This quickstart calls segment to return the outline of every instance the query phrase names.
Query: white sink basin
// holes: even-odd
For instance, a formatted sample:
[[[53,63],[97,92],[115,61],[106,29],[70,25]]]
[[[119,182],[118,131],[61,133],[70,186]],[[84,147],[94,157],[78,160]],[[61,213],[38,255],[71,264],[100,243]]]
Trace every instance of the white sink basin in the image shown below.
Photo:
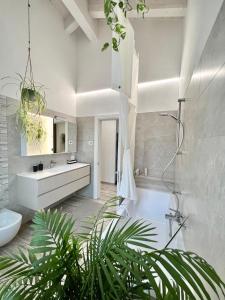
[[[83,163],[76,163],[74,164],[68,164],[56,166],[52,168],[46,169],[42,170],[44,171],[32,172],[26,172],[18,174],[16,175],[20,176],[33,179],[40,180],[49,177],[53,176],[78,169],[88,166],[89,166],[89,164]]]

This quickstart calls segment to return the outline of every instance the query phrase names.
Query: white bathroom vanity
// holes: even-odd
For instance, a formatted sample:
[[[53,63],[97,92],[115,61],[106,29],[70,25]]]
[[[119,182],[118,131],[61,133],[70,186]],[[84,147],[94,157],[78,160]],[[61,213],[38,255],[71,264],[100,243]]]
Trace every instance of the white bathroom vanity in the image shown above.
[[[90,183],[90,165],[82,163],[77,163],[75,164],[58,166],[48,169],[34,173],[32,172],[26,172],[17,174],[17,194],[19,202],[22,206],[26,207],[33,210],[39,210],[47,207],[70,195],[86,186]]]

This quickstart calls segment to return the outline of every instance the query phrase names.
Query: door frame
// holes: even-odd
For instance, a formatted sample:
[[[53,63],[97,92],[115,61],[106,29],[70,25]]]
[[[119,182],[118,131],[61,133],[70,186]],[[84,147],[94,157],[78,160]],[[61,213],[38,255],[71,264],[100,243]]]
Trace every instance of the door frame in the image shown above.
[[[93,197],[95,199],[99,199],[100,197],[100,185],[101,181],[100,174],[101,176],[100,166],[101,142],[101,121],[108,120],[117,120],[118,122],[118,130],[119,134],[118,141],[118,149],[117,174],[117,186],[119,185],[120,180],[121,152],[121,148],[120,127],[120,115],[118,114],[113,114],[109,115],[104,115],[96,116],[95,119],[95,128],[94,133],[95,131],[94,156],[94,177],[93,184],[94,182]]]

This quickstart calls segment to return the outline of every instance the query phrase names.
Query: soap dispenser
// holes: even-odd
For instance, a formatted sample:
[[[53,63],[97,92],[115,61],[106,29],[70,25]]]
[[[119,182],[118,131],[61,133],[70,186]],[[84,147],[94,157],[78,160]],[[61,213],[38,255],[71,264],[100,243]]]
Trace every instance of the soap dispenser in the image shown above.
[[[38,169],[39,171],[43,171],[43,163],[41,161],[38,166]]]

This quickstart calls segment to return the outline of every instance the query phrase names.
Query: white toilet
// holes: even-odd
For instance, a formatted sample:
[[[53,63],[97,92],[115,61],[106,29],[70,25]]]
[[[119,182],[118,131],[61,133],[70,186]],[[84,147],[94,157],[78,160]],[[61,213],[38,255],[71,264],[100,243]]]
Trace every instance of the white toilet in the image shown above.
[[[21,225],[22,219],[22,215],[13,211],[6,209],[0,209],[0,247],[3,246],[9,242],[15,237],[19,230]]]

